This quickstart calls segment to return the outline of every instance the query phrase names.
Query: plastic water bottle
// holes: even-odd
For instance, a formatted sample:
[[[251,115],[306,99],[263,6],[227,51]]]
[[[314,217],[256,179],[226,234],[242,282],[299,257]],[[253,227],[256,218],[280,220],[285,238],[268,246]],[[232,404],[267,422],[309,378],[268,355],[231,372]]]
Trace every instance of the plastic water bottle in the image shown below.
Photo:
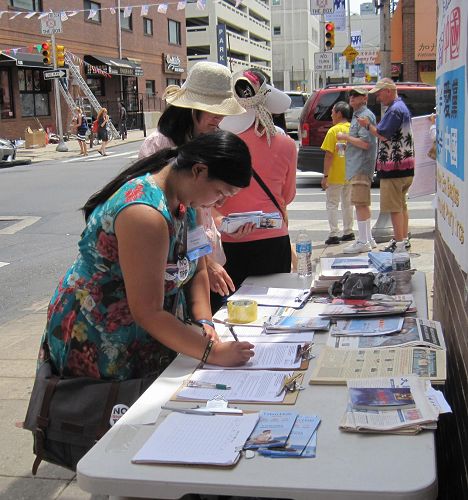
[[[304,277],[312,275],[313,270],[312,267],[312,242],[307,232],[300,232],[297,237],[296,243],[297,265],[297,272],[299,277]]]

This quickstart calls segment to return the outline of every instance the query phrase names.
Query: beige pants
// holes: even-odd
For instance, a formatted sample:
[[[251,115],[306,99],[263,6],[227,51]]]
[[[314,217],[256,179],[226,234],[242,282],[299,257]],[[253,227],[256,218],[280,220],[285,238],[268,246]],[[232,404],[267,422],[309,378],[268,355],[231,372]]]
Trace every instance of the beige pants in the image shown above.
[[[330,184],[326,190],[326,204],[328,219],[330,230],[329,237],[340,236],[339,221],[339,205],[341,201],[341,208],[343,224],[343,234],[349,234],[353,232],[353,207],[351,203],[351,184],[347,184],[343,185],[339,184]]]

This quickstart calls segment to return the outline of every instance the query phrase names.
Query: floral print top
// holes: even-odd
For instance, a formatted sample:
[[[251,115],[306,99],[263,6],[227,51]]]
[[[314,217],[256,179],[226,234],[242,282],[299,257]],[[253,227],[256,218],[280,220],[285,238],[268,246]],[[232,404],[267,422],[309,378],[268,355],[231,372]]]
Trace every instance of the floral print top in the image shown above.
[[[179,272],[177,263],[183,249],[184,219],[190,229],[196,226],[195,210],[188,209],[185,217],[178,219],[171,215],[163,192],[155,182],[150,173],[127,182],[112,196],[92,212],[79,242],[79,255],[60,282],[49,304],[46,326],[41,345],[47,344],[51,360],[58,373],[65,376],[86,376],[96,378],[121,380],[149,376],[158,376],[175,357],[176,353],[157,341],[134,322],[129,309],[122,272],[119,262],[118,244],[114,229],[115,220],[121,210],[132,204],[146,204],[159,211],[167,221],[170,240],[165,277],[165,290],[164,309],[175,314],[180,319],[187,319],[187,309],[181,286],[190,280],[195,272],[197,261],[189,262],[183,273]],[[40,359],[45,355],[41,348]]]

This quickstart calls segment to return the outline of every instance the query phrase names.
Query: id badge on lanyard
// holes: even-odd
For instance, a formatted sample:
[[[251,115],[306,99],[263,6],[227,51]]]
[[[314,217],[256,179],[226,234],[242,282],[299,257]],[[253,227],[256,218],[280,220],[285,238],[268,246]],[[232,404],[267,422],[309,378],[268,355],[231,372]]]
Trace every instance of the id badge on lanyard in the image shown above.
[[[200,225],[188,231],[187,240],[187,256],[190,261],[194,261],[199,258],[212,252],[212,248],[205,231],[204,227]]]

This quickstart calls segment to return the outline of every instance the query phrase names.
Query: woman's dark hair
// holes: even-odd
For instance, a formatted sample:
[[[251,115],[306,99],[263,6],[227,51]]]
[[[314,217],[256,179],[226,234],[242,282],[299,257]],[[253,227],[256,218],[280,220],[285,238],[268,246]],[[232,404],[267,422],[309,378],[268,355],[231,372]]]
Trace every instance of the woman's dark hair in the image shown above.
[[[342,117],[348,120],[350,120],[352,115],[351,107],[350,106],[347,102],[343,101],[337,101],[333,107],[333,108],[336,113],[341,113]]]
[[[168,106],[161,116],[158,123],[158,128],[161,133],[172,140],[176,146],[180,146],[189,140],[194,136],[194,124],[193,117],[195,114],[195,119],[199,121],[202,111],[189,108],[185,108],[174,106]]]
[[[118,175],[99,191],[92,195],[82,208],[86,221],[97,206],[103,203],[123,185],[130,180],[143,175],[157,172],[170,163],[172,168],[177,171],[189,171],[194,164],[200,163],[208,166],[208,177],[213,180],[220,180],[230,185],[242,188],[247,187],[250,183],[252,172],[250,152],[244,141],[231,132],[219,130],[211,133],[203,134],[188,142],[178,147],[164,149],[150,156],[139,160]]]

